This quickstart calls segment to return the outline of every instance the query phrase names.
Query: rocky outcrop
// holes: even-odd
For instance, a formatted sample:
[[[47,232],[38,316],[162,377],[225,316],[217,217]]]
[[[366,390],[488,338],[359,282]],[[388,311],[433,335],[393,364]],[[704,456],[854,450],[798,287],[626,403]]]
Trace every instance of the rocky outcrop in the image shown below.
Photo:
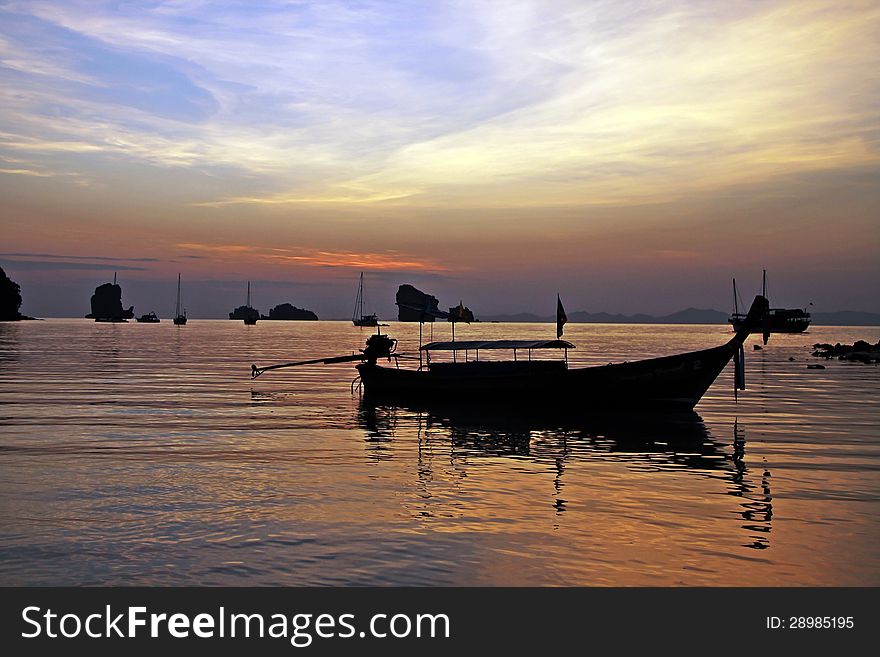
[[[408,284],[399,286],[396,296],[396,304],[399,308],[398,315],[398,321],[420,322],[434,322],[436,318],[447,318],[449,314],[438,309],[438,299],[432,295],[427,294]]]
[[[20,314],[19,309],[22,303],[22,299],[20,291],[20,286],[9,278],[0,266],[0,321],[17,321],[26,318]]]
[[[463,322],[470,323],[475,321],[473,312],[467,307],[460,303],[458,307],[450,307],[448,314],[448,321]]]
[[[123,321],[134,317],[134,307],[132,306],[127,309],[123,308],[121,300],[122,293],[121,286],[115,283],[106,283],[97,287],[91,298],[91,312],[85,317],[99,321]]]
[[[317,315],[312,311],[297,307],[289,303],[282,303],[270,309],[268,316],[261,316],[261,319],[268,320],[294,320],[315,321],[319,319]]]
[[[232,312],[229,313],[229,320],[244,320],[248,318],[254,319],[260,317],[260,313],[257,309],[244,305],[238,307]]]
[[[853,345],[849,345],[838,343],[832,345],[828,343],[820,343],[814,344],[813,356],[829,359],[836,357],[840,360],[844,360],[861,362],[867,364],[880,362],[880,341],[875,345],[862,340],[858,340]]]

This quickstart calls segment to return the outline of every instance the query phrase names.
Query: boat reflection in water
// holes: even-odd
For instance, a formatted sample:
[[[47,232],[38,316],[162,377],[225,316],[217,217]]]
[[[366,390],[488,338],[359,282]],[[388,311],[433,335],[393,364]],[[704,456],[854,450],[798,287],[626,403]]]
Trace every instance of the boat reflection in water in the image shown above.
[[[576,462],[618,462],[639,473],[639,483],[646,477],[665,473],[686,473],[723,482],[726,494],[739,498],[737,515],[749,540],[741,546],[760,550],[769,547],[772,513],[772,497],[769,484],[770,472],[765,469],[747,466],[745,429],[734,422],[732,449],[713,437],[700,416],[694,412],[592,415],[587,420],[582,415],[536,414],[534,410],[522,411],[501,405],[476,408],[470,405],[443,403],[403,406],[398,402],[364,395],[358,409],[358,424],[364,431],[370,457],[379,460],[391,458],[389,446],[396,438],[409,439],[414,423],[418,436],[418,477],[425,484],[433,480],[432,464],[439,449],[444,455],[443,463],[464,470],[479,467],[480,461],[500,458],[525,459],[554,471],[552,504],[557,515],[565,513],[568,502],[564,495],[566,467]]]

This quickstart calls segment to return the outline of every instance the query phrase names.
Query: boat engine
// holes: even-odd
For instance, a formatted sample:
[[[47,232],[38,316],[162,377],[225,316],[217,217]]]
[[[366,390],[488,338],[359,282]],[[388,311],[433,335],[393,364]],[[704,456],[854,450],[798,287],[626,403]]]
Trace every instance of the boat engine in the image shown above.
[[[379,358],[389,358],[393,354],[397,347],[397,340],[393,339],[386,335],[378,333],[369,337],[366,342],[366,346],[362,351],[366,361],[374,366]]]

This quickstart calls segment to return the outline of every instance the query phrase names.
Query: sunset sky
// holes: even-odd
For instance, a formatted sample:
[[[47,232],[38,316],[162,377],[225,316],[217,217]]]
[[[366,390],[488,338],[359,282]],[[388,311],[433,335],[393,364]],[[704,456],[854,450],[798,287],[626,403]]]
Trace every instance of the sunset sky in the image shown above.
[[[690,306],[729,310],[734,275],[746,299],[759,290],[762,267],[767,267],[773,305],[880,311],[880,5],[875,1],[675,1],[334,2],[21,0],[0,3],[0,264],[22,287],[26,314],[82,317],[93,288],[118,273],[126,305],[168,316],[173,307],[177,272],[182,272],[187,305],[193,317],[220,316],[243,302],[248,278],[261,311],[286,300],[328,318],[350,316],[359,272],[364,270],[373,309],[390,318],[396,287],[406,281],[438,296],[444,307],[463,301],[478,314],[528,311],[551,315],[559,291],[569,310],[666,313]]]

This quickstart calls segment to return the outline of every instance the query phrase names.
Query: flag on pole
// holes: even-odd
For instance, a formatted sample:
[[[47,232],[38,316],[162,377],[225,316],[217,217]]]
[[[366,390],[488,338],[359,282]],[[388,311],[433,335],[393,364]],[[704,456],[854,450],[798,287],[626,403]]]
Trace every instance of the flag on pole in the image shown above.
[[[556,331],[557,339],[560,339],[563,334],[563,326],[568,320],[560,298],[558,293],[557,295],[557,320],[556,318],[557,329]]]

